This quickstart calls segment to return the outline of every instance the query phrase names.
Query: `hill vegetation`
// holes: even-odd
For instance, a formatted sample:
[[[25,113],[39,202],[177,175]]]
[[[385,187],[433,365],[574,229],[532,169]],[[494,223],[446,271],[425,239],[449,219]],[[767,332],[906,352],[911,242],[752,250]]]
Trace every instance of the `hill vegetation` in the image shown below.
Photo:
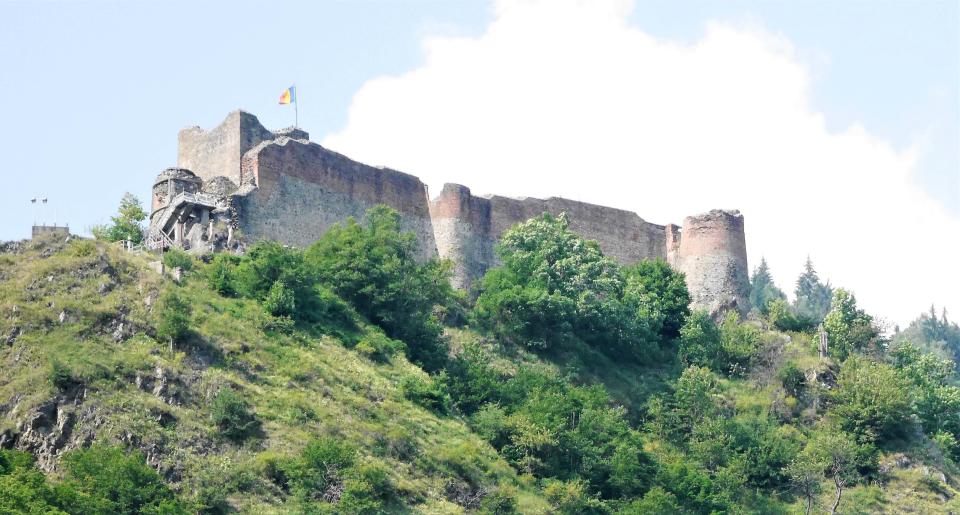
[[[77,238],[1,244],[0,257],[0,513],[753,513],[948,513],[960,510],[955,462],[960,458],[960,399],[950,321],[933,313],[890,339],[849,291],[821,283],[809,259],[792,304],[774,283],[764,262],[753,275],[755,310],[747,317],[691,312],[683,277],[660,260],[622,267],[570,231],[565,217],[542,216],[511,229],[498,248],[501,261],[469,295],[450,288],[448,262],[416,263],[415,238],[401,231],[397,212],[378,206],[361,221],[348,220],[305,250],[260,241],[241,255],[221,253],[200,259],[175,250],[164,254],[163,263],[184,272],[178,281],[152,270],[150,254],[124,251],[114,244]],[[829,343],[824,356],[819,351],[821,325]]]

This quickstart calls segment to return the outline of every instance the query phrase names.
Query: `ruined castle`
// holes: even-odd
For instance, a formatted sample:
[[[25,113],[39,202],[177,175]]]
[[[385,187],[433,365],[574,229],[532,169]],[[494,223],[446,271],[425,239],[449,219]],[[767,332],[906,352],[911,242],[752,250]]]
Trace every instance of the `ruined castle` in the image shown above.
[[[268,239],[305,247],[320,237],[331,225],[351,217],[360,219],[367,209],[378,204],[387,204],[401,213],[403,228],[416,234],[422,261],[437,256],[450,259],[454,265],[454,285],[466,289],[498,262],[493,248],[503,233],[514,225],[545,213],[567,213],[571,229],[588,239],[596,240],[605,254],[624,264],[660,257],[685,274],[694,307],[716,312],[727,309],[748,310],[749,285],[743,219],[738,211],[715,210],[686,218],[682,226],[650,224],[633,212],[559,198],[541,199],[475,195],[463,185],[446,184],[436,198],[431,199],[426,185],[416,177],[392,169],[367,166],[310,141],[307,132],[293,127],[271,133],[252,114],[235,110],[215,129],[187,128],[179,133],[177,167],[162,171],[153,184],[148,245],[154,248],[180,247],[202,251],[224,248],[237,248],[245,242]]]

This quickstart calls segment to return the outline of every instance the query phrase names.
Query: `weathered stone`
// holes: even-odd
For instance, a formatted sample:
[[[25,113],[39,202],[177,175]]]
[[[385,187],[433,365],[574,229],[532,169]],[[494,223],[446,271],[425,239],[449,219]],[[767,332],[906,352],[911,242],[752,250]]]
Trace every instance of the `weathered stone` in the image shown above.
[[[386,203],[401,213],[403,229],[414,233],[419,244],[421,261],[440,255],[454,262],[453,283],[466,289],[497,263],[493,247],[506,230],[514,225],[547,212],[557,215],[566,212],[572,230],[591,240],[596,240],[605,254],[624,264],[659,257],[685,273],[694,307],[716,314],[728,309],[746,312],[749,285],[742,215],[735,211],[715,211],[687,218],[683,226],[651,224],[629,211],[558,198],[539,199],[473,195],[464,185],[446,184],[438,197],[430,202],[426,186],[417,177],[393,170],[365,165],[309,141],[309,134],[297,128],[269,132],[254,115],[236,110],[214,129],[187,128],[179,133],[178,167],[163,171],[155,182],[148,244],[160,249],[172,245],[202,251],[220,249],[242,250],[244,242],[268,239],[303,247],[321,237],[332,225],[351,217],[360,218],[369,207]]]

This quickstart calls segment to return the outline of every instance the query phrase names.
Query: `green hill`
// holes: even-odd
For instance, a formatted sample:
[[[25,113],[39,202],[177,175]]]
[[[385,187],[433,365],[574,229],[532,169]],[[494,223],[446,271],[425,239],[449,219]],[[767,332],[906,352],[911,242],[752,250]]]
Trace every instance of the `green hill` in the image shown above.
[[[0,513],[50,512],[435,513],[804,513],[808,498],[816,512],[833,506],[837,482],[843,482],[839,513],[950,513],[960,511],[950,440],[960,420],[952,411],[953,371],[932,384],[937,363],[904,351],[864,347],[839,324],[830,337],[838,345],[849,335],[850,356],[818,358],[811,332],[777,332],[766,319],[714,321],[666,304],[672,276],[654,265],[622,271],[599,256],[550,262],[550,270],[592,263],[588,277],[557,272],[573,285],[545,291],[509,267],[535,263],[534,252],[505,258],[505,267],[489,275],[476,302],[445,288],[443,263],[420,266],[407,259],[409,241],[388,226],[348,224],[305,252],[262,244],[243,257],[223,255],[206,262],[171,252],[166,261],[187,268],[178,282],[155,271],[154,256],[88,240],[12,242],[0,246],[0,449]],[[877,400],[891,384],[903,388],[902,404],[894,394]],[[830,472],[837,456],[850,460],[843,474]],[[551,226],[559,240],[566,241],[565,227]]]

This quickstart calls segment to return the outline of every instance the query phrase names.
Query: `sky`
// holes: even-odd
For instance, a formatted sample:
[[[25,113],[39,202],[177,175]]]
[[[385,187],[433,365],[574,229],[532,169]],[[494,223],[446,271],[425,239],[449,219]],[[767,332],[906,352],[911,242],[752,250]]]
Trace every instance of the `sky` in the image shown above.
[[[779,285],[790,292],[808,254],[823,278],[855,292],[863,308],[893,323],[904,324],[934,303],[960,314],[960,15],[956,0],[871,1],[547,0],[364,0],[315,2],[50,0],[0,1],[0,146],[4,154],[0,240],[27,238],[32,221],[68,223],[76,233],[108,220],[126,190],[148,201],[151,181],[163,168],[176,164],[176,131],[190,125],[211,128],[237,107],[255,113],[268,128],[292,125],[293,110],[276,104],[280,92],[294,82],[298,88],[300,125],[319,143],[356,159],[418,175],[436,193],[445,181],[466,184],[476,193],[570,198],[632,210],[649,222],[680,223],[685,216],[715,208],[735,208],[744,212],[750,267],[766,258]],[[43,209],[29,204],[33,196],[50,199]]]

